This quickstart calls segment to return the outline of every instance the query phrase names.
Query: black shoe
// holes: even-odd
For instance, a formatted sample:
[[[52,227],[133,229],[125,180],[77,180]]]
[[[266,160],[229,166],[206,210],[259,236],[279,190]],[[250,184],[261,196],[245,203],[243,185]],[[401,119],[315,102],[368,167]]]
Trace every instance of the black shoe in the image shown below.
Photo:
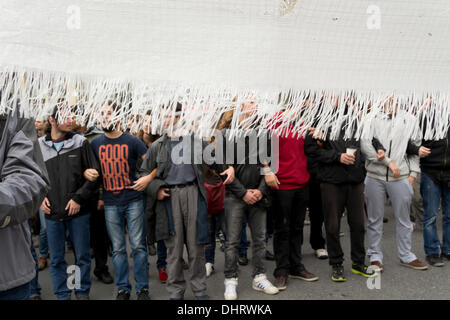
[[[247,254],[246,253],[244,254],[239,255],[238,260],[239,265],[244,266],[248,265],[249,261],[247,257]]]
[[[359,264],[352,262],[352,273],[361,275],[368,278],[375,276],[377,273],[370,269],[365,265],[363,264]]]
[[[116,300],[130,300],[130,292],[125,290],[120,290],[117,295]]]
[[[149,245],[148,246],[148,254],[151,256],[155,256],[157,253],[156,247],[154,243]]]
[[[270,261],[274,261],[275,259],[274,254],[268,250],[266,250],[265,255],[265,259]]]
[[[387,223],[388,222],[388,218],[383,218],[383,223]]]
[[[151,300],[149,294],[149,292],[147,288],[142,288],[137,294],[137,300]]]
[[[195,297],[197,301],[198,300],[209,300],[209,296],[207,295],[203,295],[201,296],[197,296]]]
[[[107,271],[100,274],[96,274],[96,278],[97,277],[99,281],[103,282],[105,284],[111,284],[113,283],[113,279],[109,272]]]
[[[445,254],[443,253],[442,253],[441,257],[445,258],[450,261],[450,253]]]
[[[436,267],[440,267],[444,266],[444,264],[443,260],[441,256],[437,254],[426,255],[426,261],[432,266]]]
[[[344,266],[341,264],[336,264],[332,266],[332,273],[331,277],[332,281],[337,282],[344,282],[348,279],[345,278],[344,271]]]

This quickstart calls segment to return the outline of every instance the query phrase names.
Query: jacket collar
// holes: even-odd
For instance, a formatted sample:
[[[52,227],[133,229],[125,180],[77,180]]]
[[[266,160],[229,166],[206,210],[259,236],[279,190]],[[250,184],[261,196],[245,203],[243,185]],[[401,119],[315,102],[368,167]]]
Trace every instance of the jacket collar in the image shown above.
[[[74,143],[74,140],[72,139],[75,134],[76,133],[70,132],[65,135],[64,143],[62,149],[66,149],[72,147]],[[48,147],[53,147],[53,143],[50,132],[49,134],[48,132],[45,137],[44,142]]]

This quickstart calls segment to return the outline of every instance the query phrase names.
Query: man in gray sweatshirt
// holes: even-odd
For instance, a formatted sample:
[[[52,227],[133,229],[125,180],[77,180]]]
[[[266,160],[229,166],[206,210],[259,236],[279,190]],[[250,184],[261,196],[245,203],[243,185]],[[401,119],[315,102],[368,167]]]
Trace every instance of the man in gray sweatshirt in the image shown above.
[[[368,218],[367,231],[369,246],[367,253],[370,259],[371,268],[376,271],[383,271],[383,254],[381,248],[383,229],[383,220],[386,197],[388,195],[393,207],[396,220],[397,246],[401,265],[418,270],[425,270],[429,267],[419,260],[411,250],[411,237],[413,226],[410,220],[410,207],[413,194],[413,185],[420,172],[419,159],[418,155],[407,155],[406,151],[409,139],[416,145],[420,145],[420,135],[416,119],[406,112],[395,107],[387,106],[386,113],[377,115],[369,122],[367,127],[386,149],[386,156],[383,161],[377,161],[377,153],[372,144],[372,137],[364,137],[361,141],[361,149],[366,157],[366,164],[367,176],[365,180],[365,197]]]
[[[35,262],[30,251],[31,241],[30,229],[28,221],[38,209],[48,189],[48,180],[47,175],[38,143],[33,119],[24,119],[19,117],[17,107],[14,111],[0,117],[0,233],[0,300],[27,300],[30,295],[30,283],[35,276]]]

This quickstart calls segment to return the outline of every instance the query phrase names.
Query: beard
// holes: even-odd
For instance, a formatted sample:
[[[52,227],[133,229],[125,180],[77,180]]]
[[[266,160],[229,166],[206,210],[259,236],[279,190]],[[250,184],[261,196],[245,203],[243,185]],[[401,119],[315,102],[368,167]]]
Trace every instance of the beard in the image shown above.
[[[111,125],[107,127],[104,127],[101,129],[105,132],[109,133],[113,131],[114,131],[114,127],[115,126]]]

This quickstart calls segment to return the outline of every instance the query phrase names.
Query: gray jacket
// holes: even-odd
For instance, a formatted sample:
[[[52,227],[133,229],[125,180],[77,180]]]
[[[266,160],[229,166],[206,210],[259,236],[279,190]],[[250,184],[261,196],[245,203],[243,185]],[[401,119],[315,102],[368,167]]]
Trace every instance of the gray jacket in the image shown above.
[[[420,164],[418,155],[407,155],[406,151],[409,140],[415,145],[420,147],[421,139],[417,121],[415,117],[403,111],[399,111],[395,117],[391,117],[387,115],[376,115],[368,124],[368,129],[373,133],[373,137],[377,138],[384,147],[386,156],[383,161],[377,161],[377,152],[373,146],[372,141],[372,137],[366,137],[361,140],[361,150],[366,157],[366,164],[367,176],[373,178],[386,181],[392,181],[401,180],[412,176],[417,178],[420,172]],[[391,160],[400,170],[400,177],[395,179],[388,167]]]
[[[48,179],[37,138],[34,120],[19,118],[17,107],[8,116],[4,128],[0,129],[2,133],[0,144],[0,248],[0,291],[11,289],[29,282],[35,277],[35,263],[31,254],[31,237],[28,221],[38,210],[48,190]]]

